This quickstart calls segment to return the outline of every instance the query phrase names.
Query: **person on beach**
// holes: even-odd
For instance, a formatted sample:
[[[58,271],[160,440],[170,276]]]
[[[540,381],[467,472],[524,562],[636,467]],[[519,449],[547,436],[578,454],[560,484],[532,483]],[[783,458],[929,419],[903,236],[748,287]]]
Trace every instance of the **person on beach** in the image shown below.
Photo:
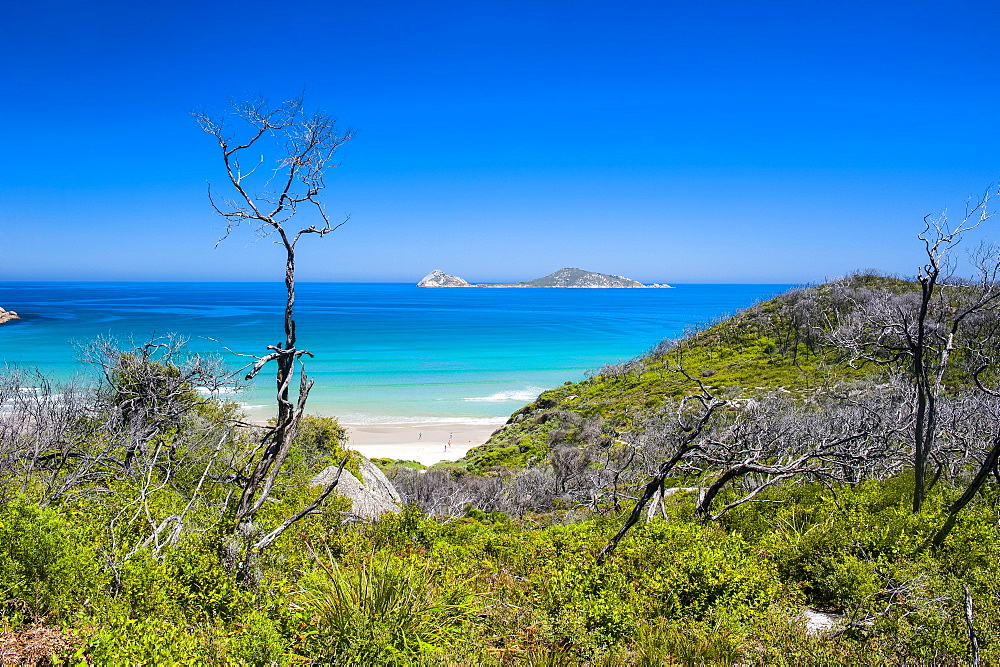
[[[422,432],[418,432],[418,441],[420,441],[422,437]]]

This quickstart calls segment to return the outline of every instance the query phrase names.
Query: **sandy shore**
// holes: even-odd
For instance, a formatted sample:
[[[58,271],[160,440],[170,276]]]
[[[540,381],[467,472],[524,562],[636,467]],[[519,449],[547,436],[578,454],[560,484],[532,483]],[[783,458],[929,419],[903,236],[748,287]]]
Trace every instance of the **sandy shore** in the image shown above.
[[[442,461],[452,461],[462,458],[469,449],[484,443],[501,424],[470,424],[458,422],[434,422],[430,423],[366,424],[341,424],[347,429],[350,447],[368,458],[389,458],[418,461],[426,466]],[[452,444],[446,448],[450,435]]]

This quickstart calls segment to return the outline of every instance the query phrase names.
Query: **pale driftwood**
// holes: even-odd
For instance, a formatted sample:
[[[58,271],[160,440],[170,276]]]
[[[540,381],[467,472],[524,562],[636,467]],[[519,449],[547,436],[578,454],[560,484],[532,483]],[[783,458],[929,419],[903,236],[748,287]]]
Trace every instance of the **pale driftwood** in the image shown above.
[[[965,606],[965,617],[970,644],[971,662],[972,667],[979,667],[980,663],[980,653],[979,640],[974,628],[973,609],[973,602],[970,590],[967,585],[963,583],[964,598]]]
[[[667,517],[664,503],[664,499],[680,493],[689,493],[699,492],[699,503],[705,492],[705,489],[701,487],[674,487],[659,490],[650,501],[647,511],[646,520],[652,520],[658,512],[665,518]]]

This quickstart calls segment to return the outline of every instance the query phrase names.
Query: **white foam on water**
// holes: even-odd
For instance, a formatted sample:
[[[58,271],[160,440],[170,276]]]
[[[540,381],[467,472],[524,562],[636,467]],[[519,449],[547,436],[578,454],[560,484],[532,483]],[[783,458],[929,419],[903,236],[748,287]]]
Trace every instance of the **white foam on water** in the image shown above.
[[[529,387],[522,390],[511,390],[495,393],[488,396],[480,397],[467,397],[462,400],[476,402],[502,402],[507,401],[530,402],[537,398],[544,389],[537,387]]]
[[[202,386],[195,387],[195,389],[199,394],[206,395],[229,395],[238,393],[239,389],[232,387],[221,387],[214,389]]]

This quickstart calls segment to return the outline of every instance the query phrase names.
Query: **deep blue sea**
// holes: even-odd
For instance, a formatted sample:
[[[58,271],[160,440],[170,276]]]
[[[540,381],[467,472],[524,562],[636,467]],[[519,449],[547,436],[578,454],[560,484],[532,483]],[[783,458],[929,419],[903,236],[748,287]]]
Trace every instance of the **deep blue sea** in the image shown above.
[[[789,285],[679,285],[674,289],[425,289],[408,284],[302,283],[297,286],[296,316],[299,346],[315,353],[306,370],[317,381],[310,399],[310,413],[338,416],[347,423],[459,420],[484,423],[500,421],[544,389],[584,377],[587,370],[632,358],[660,341],[789,289]],[[191,350],[223,357],[234,370],[246,361],[225,352],[262,353],[266,346],[282,340],[283,285],[260,283],[0,282],[0,306],[18,312],[24,319],[0,326],[0,363],[37,369],[50,378],[63,380],[89,372],[77,361],[77,345],[102,334],[141,341],[155,334],[177,333],[188,338]],[[236,396],[257,417],[267,416],[273,400],[273,375],[264,370],[253,385]]]

